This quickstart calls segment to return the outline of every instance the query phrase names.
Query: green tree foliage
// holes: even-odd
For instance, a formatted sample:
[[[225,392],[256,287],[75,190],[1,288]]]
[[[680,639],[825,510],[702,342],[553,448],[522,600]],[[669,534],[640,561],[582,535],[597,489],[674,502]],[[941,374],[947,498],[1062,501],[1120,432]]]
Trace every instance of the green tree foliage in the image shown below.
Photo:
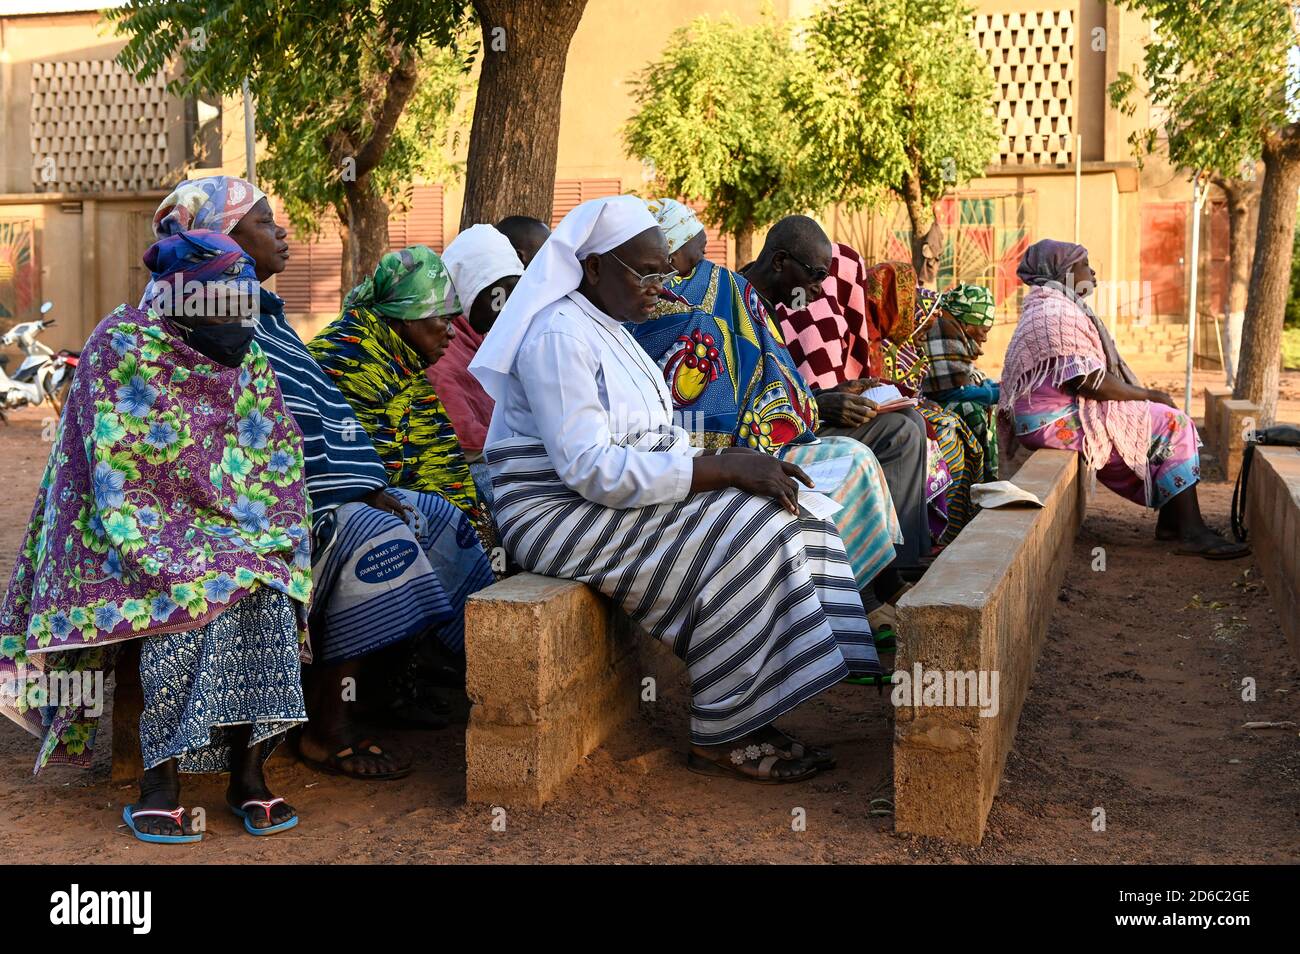
[[[1266,131],[1287,123],[1286,91],[1288,80],[1287,49],[1291,41],[1287,5],[1276,0],[1126,0],[1126,5],[1148,17],[1153,27],[1139,75],[1151,103],[1161,108],[1162,125],[1140,128],[1128,137],[1137,155],[1155,153],[1163,136],[1170,161],[1183,169],[1230,178],[1238,177],[1259,159]],[[1138,102],[1139,72],[1122,70],[1109,88],[1111,104],[1133,117]]]
[[[988,60],[972,38],[971,10],[959,0],[831,0],[813,15],[805,32],[805,52],[797,59],[787,88],[788,108],[802,146],[800,165],[810,172],[819,200],[859,208],[895,195],[907,208],[914,239],[922,238],[933,224],[933,203],[963,181],[981,175],[995,156],[1000,130],[992,109],[997,95]]]
[[[345,290],[353,277],[370,269],[387,247],[387,206],[418,176],[445,176],[450,170],[445,158],[455,105],[473,57],[473,49],[461,50],[467,42],[465,0],[172,0],[131,0],[105,14],[128,41],[117,59],[139,77],[174,69],[173,92],[182,95],[197,92],[233,95],[247,78],[257,101],[257,132],[266,152],[258,167],[259,176],[284,202],[296,227],[311,234],[326,211],[335,209],[345,229]]]
[[[1126,0],[1152,22],[1154,34],[1146,49],[1141,74],[1152,102],[1163,109],[1171,159],[1185,168],[1231,176],[1260,156],[1265,170],[1243,330],[1242,353],[1233,396],[1260,404],[1262,424],[1271,421],[1276,407],[1280,340],[1290,283],[1300,170],[1300,126],[1296,111],[1296,50],[1300,35],[1296,6],[1283,0]],[[1122,103],[1135,88],[1136,78],[1128,73],[1112,91],[1112,101]],[[1135,141],[1149,149],[1154,143],[1158,130],[1140,130]]]
[[[767,15],[756,25],[743,25],[731,16],[714,21],[704,16],[673,32],[660,59],[642,70],[632,86],[637,109],[624,128],[628,152],[653,170],[655,193],[701,201],[704,219],[736,237],[738,259],[749,260],[752,231],[807,205],[803,172],[793,161],[798,151],[791,123],[784,113],[782,94],[792,59],[788,28]]]

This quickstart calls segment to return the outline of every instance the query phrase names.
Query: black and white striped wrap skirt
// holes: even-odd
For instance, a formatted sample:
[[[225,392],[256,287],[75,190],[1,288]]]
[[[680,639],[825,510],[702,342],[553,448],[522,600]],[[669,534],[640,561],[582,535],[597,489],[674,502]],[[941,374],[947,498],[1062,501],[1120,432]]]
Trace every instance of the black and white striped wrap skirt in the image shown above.
[[[691,738],[698,745],[727,743],[763,726],[848,675],[882,671],[852,569],[834,523],[803,513],[796,518],[774,500],[731,489],[692,494],[681,502],[618,510],[586,500],[561,482],[539,440],[516,438],[495,443],[485,451],[494,484],[494,511],[506,549],[522,568],[541,575],[585,582],[615,601],[651,635],[667,644],[687,664],[692,690]],[[618,443],[647,451],[674,452],[672,433],[651,431],[623,436]]]

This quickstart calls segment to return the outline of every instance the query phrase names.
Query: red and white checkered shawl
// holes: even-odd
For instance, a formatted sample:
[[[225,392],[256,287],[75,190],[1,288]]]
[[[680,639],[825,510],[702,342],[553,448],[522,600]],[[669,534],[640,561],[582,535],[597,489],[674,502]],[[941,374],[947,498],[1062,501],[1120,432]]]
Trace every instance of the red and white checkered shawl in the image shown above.
[[[1000,409],[1004,420],[1014,419],[1016,401],[1047,382],[1059,390],[1066,381],[1079,375],[1080,366],[1090,368],[1087,378],[1098,384],[1108,369],[1107,353],[1096,327],[1087,313],[1064,292],[1050,286],[1031,287],[1023,302],[1020,318],[1007,349],[1001,377]],[[1145,482],[1149,482],[1148,453],[1151,437],[1149,401],[1101,401],[1078,395],[1076,399],[1083,430],[1083,454],[1091,470],[1101,469],[1117,449],[1125,464]]]
[[[823,283],[823,295],[798,312],[778,305],[777,316],[790,352],[805,380],[815,389],[831,388],[845,381],[867,376],[879,378],[882,373],[882,338],[905,329],[900,326],[911,320],[916,279],[912,267],[901,263],[883,263],[869,269],[855,250],[844,244],[834,243],[830,273]]]

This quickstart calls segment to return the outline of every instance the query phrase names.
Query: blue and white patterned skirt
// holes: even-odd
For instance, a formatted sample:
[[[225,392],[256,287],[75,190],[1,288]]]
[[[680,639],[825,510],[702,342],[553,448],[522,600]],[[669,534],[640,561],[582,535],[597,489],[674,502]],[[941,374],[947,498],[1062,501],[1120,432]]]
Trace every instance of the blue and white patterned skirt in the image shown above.
[[[249,746],[280,735],[307,718],[301,684],[298,632],[294,602],[288,595],[261,585],[209,623],[192,630],[146,637],[141,641],[140,666],[143,706],[140,718],[140,738],[144,767],[149,769],[175,757],[182,772],[209,773],[229,771],[231,764],[230,726],[252,725]]]
[[[389,488],[387,492],[414,510],[410,522],[363,503],[347,503],[337,510],[337,528],[326,550],[315,557],[313,568],[314,589],[313,636],[314,661],[328,664],[354,659],[409,638],[432,632],[451,652],[461,653],[464,643],[464,606],[469,595],[495,582],[491,564],[468,516],[437,494]]]

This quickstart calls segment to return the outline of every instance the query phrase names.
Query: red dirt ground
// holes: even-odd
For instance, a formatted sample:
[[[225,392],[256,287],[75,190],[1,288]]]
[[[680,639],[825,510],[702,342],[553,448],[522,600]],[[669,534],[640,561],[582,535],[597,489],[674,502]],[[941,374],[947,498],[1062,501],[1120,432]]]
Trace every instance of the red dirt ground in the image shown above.
[[[464,803],[464,738],[459,726],[439,732],[405,732],[394,738],[417,760],[418,770],[402,782],[369,784],[322,776],[279,754],[269,765],[270,783],[299,809],[303,822],[292,832],[266,839],[249,838],[222,806],[223,779],[209,776],[187,783],[185,804],[208,806],[208,832],[202,844],[180,847],[150,846],[132,839],[119,816],[134,788],[109,783],[107,720],[91,771],[56,768],[32,778],[35,739],[0,719],[0,857],[15,862],[243,863],[548,862],[1048,862],[1111,863],[1294,862],[1300,855],[1300,738],[1295,730],[1244,731],[1245,721],[1300,721],[1300,668],[1289,654],[1272,608],[1248,561],[1216,563],[1174,556],[1152,540],[1154,517],[1099,487],[1092,499],[981,848],[965,848],[893,833],[891,818],[869,816],[869,800],[891,794],[891,708],[874,689],[838,686],[791,715],[789,729],[837,749],[839,768],[802,785],[768,786],[704,779],[685,770],[685,693],[680,677],[660,679],[660,698],[582,765],[559,798],[542,811],[509,811],[504,832],[493,830],[491,809]],[[42,411],[24,409],[0,430],[0,574],[7,580],[47,452],[40,438]],[[1225,524],[1231,487],[1206,483],[1201,496],[1211,522]],[[1239,686],[1246,675],[1257,680],[1258,701],[1243,703]],[[1095,546],[1106,547],[1107,571],[1090,570]],[[1106,810],[1106,831],[1090,828],[1094,806]],[[792,810],[805,809],[806,831],[792,831]],[[1282,416],[1297,418],[1292,392]]]

